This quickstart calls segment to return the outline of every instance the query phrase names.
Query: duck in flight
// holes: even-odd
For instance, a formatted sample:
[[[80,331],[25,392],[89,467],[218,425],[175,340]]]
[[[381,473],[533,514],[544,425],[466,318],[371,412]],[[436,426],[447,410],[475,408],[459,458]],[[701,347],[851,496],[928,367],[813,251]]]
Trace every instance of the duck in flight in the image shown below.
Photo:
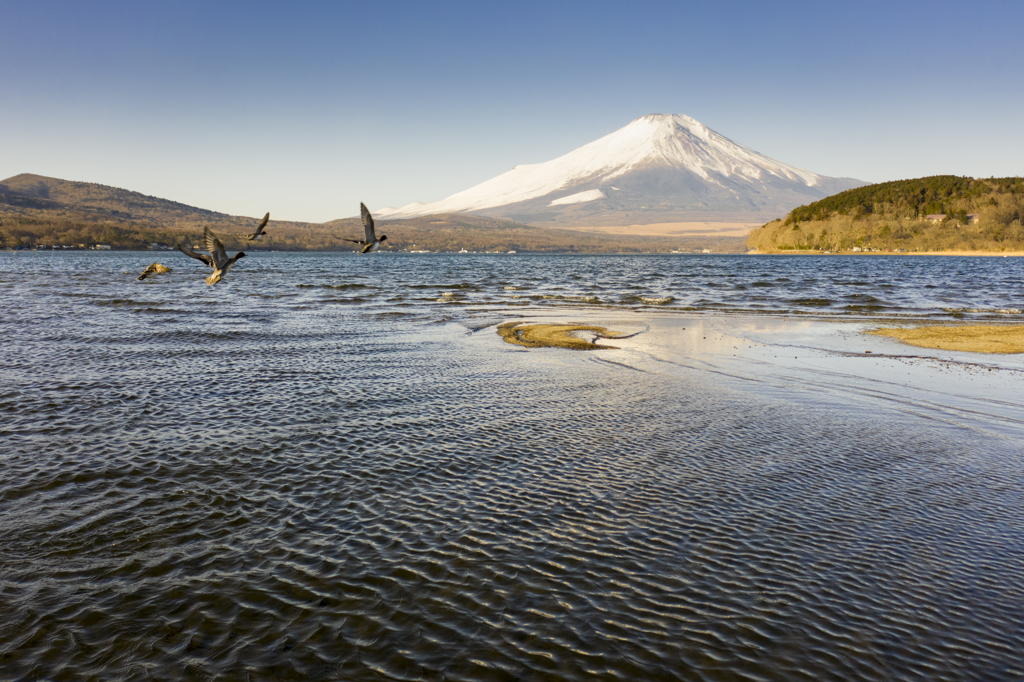
[[[264,229],[268,223],[270,214],[268,213],[263,218],[254,233],[245,236],[245,239],[249,241],[260,240],[261,237],[265,236]]]
[[[171,268],[158,263],[153,263],[144,270],[137,279],[138,282],[158,274],[163,274],[171,272]]]
[[[199,253],[186,246],[184,242],[177,245],[177,248],[186,255],[199,260],[209,267],[214,268],[214,263],[212,258],[205,254]]]
[[[203,262],[214,269],[214,273],[204,279],[208,285],[215,285],[223,278],[239,258],[246,256],[245,252],[239,252],[229,259],[222,243],[207,226],[204,226],[205,249],[211,254],[207,256],[196,252],[184,246],[184,244],[179,244],[178,248],[185,254]]]
[[[359,240],[345,239],[343,240],[363,245],[362,253],[366,253],[378,251],[382,242],[387,239],[386,235],[381,235],[380,239],[376,238],[374,221],[370,213],[365,204],[360,203],[362,221],[364,225],[365,233],[365,240]]]
[[[204,279],[208,285],[216,285],[238,260],[246,255],[245,253],[240,251],[229,259],[222,243],[213,233],[208,226],[204,226],[204,236],[206,249],[212,257],[213,261],[214,273]]]

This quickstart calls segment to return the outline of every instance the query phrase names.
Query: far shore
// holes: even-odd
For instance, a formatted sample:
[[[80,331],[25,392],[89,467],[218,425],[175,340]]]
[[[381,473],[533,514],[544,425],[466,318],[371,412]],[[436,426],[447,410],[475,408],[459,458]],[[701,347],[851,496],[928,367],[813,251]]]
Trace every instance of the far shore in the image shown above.
[[[850,252],[798,251],[794,250],[780,251],[764,251],[754,250],[744,251],[713,250],[709,252],[724,255],[793,256],[906,256],[1001,257],[1024,257],[1024,251],[1009,251],[1003,252],[975,251],[867,252]],[[117,247],[110,249],[98,249],[91,247],[77,247],[71,248],[45,247],[39,248],[26,247],[22,248],[0,248],[0,252],[56,252],[60,253],[77,252],[124,252],[149,253],[170,252],[176,250],[171,248],[154,249],[150,248],[131,248]],[[521,255],[550,255],[565,254],[588,255],[628,255],[632,256],[655,255],[663,255],[670,252],[664,251],[632,252],[611,252],[576,250],[549,250],[539,251],[522,249],[517,252]],[[357,250],[343,248],[300,248],[294,247],[276,248],[265,246],[256,250],[260,252],[325,253],[357,253]],[[448,254],[459,253],[453,250],[415,251],[388,248],[381,251],[388,253],[435,253]],[[506,253],[501,250],[496,251],[480,250],[469,253]],[[693,232],[687,237],[712,236],[726,236],[724,235],[701,235]],[[673,251],[670,253],[691,253],[685,252]]]
[[[613,235],[649,236],[664,237],[705,237],[709,236],[726,237],[746,237],[752,229],[760,226],[760,224],[744,222],[717,222],[696,221],[692,222],[675,222],[605,226],[588,226],[552,225],[559,229]]]
[[[1024,251],[960,251],[864,251],[860,252],[842,251],[827,252],[814,250],[804,250],[766,251],[752,250],[747,252],[748,255],[824,255],[847,256],[955,256],[1000,257],[1024,257]]]

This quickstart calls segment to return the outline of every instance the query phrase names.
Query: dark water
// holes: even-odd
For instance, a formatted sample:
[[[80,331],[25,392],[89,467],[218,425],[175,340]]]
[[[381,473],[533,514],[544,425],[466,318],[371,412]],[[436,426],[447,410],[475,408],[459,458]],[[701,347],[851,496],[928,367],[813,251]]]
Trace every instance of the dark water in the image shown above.
[[[672,357],[525,349],[505,344],[493,333],[496,323],[556,307],[571,317],[591,309],[629,316],[637,308],[700,319],[724,310],[762,314],[1021,320],[1022,274],[1019,259],[250,255],[216,287],[206,287],[200,265],[178,254],[18,254],[0,254],[0,467],[0,679],[334,679],[340,680],[753,679],[1024,679],[1024,442],[1013,434],[928,416],[903,404],[811,388],[798,390],[676,363]],[[176,269],[150,282],[133,279],[155,259]]]

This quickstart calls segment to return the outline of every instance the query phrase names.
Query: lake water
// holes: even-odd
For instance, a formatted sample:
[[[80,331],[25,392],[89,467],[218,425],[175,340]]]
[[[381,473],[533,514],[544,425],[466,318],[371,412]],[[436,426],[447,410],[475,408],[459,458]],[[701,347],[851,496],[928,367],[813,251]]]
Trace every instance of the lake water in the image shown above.
[[[859,332],[896,321],[1024,321],[1024,269],[1015,258],[250,254],[216,287],[205,286],[203,265],[176,253],[0,253],[0,679],[490,680],[851,679],[1003,680],[1024,678],[1024,373],[1022,358],[925,351]],[[502,342],[495,325],[512,320],[595,323],[633,336],[596,352],[522,348]],[[174,271],[140,283],[134,279],[153,260]]]

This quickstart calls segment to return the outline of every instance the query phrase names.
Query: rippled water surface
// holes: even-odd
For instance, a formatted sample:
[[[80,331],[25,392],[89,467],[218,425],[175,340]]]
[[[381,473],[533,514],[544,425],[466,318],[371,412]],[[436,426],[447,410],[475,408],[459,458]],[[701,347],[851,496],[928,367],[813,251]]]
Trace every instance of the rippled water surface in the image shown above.
[[[159,679],[389,680],[660,679],[1024,679],[1024,457],[1021,364],[1011,359],[916,367],[912,355],[872,359],[791,343],[770,345],[756,319],[853,325],[876,319],[1022,321],[1024,280],[1019,259],[698,257],[250,254],[216,287],[206,287],[201,264],[174,253],[0,253],[0,680]],[[588,353],[505,345],[495,325],[516,319],[601,320],[638,334],[634,345]],[[756,320],[732,337],[716,324],[725,311]],[[133,281],[155,259],[175,269],[150,281]]]

